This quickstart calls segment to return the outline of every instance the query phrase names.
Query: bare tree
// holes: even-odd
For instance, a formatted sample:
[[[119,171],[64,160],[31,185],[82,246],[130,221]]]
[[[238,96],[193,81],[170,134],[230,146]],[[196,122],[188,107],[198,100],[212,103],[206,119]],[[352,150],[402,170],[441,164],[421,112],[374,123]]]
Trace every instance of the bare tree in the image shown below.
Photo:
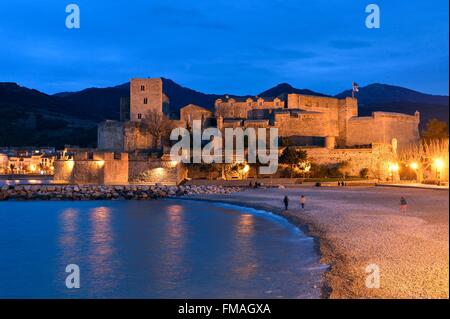
[[[413,143],[401,149],[398,156],[400,161],[409,166],[416,172],[418,182],[422,182],[426,172],[430,173],[435,160],[438,158],[447,164],[447,173],[448,171],[448,155],[449,139],[424,139],[416,143]]]
[[[142,121],[142,128],[152,136],[153,140],[152,147],[157,148],[160,144],[161,140],[169,135],[173,127],[173,124],[171,120],[161,112],[150,110],[145,115]]]

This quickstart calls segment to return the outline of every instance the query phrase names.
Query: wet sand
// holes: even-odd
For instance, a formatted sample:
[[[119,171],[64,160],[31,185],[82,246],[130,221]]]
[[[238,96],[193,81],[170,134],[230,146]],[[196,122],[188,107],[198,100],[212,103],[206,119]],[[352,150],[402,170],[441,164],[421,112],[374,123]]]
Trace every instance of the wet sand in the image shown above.
[[[307,233],[317,239],[323,263],[331,266],[324,279],[323,297],[330,298],[449,298],[449,193],[445,190],[433,190],[389,187],[300,187],[293,189],[267,189],[249,190],[227,195],[200,195],[193,198],[227,202],[269,210],[285,217],[295,224],[306,229]],[[380,288],[366,288],[366,279],[369,275],[365,268],[370,264],[378,265],[380,272]],[[405,197],[408,202],[408,210],[405,214],[399,211],[400,196]],[[290,200],[289,210],[285,212],[282,200],[284,195],[288,195]],[[306,209],[302,210],[299,203],[300,194],[306,195]]]

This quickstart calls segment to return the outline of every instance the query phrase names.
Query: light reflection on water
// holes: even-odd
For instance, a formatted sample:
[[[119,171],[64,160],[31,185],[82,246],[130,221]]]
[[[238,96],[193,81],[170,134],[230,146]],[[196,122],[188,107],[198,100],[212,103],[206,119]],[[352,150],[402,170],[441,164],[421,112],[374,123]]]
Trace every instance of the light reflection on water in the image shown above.
[[[235,261],[236,266],[233,270],[240,279],[245,280],[249,278],[257,271],[258,263],[257,259],[255,256],[254,237],[254,215],[245,213],[238,216],[236,228],[236,250],[240,251],[240,254],[236,254],[237,257]],[[242,258],[243,255],[246,258]]]
[[[0,179],[0,186],[7,185],[38,185],[42,184],[44,185],[48,184],[52,184],[55,182],[51,179],[4,179]]]
[[[259,211],[226,205],[188,201],[162,200],[155,201],[27,202],[0,202],[0,252],[0,297],[71,298],[120,298],[260,298],[295,297],[314,298],[319,297],[320,278],[324,270],[314,249],[312,241],[283,219]],[[81,272],[81,288],[69,290],[64,285],[66,276],[65,267],[72,263],[79,265]]]
[[[89,262],[89,268],[93,278],[112,278],[113,274],[113,268],[115,263],[111,262],[111,256],[112,258],[114,243],[113,245],[114,237],[110,223],[111,215],[110,217],[111,212],[109,208],[101,206],[91,209],[89,213],[89,219],[91,224],[91,228],[89,236],[89,254],[88,258]],[[115,280],[109,280],[106,288],[110,289],[114,288]]]

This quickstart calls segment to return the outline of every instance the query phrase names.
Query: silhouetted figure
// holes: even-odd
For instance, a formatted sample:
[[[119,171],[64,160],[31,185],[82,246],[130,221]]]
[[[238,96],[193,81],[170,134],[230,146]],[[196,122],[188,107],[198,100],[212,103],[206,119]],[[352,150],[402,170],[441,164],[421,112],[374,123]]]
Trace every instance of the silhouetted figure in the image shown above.
[[[288,210],[288,206],[289,202],[288,196],[286,195],[283,200],[285,206],[285,210]]]
[[[400,202],[400,211],[404,213],[407,211],[407,202],[405,198],[403,197],[401,197]]]
[[[249,188],[252,188],[253,186],[252,182],[249,183]]]
[[[304,209],[305,207],[306,199],[304,195],[301,195],[300,200],[301,208]]]

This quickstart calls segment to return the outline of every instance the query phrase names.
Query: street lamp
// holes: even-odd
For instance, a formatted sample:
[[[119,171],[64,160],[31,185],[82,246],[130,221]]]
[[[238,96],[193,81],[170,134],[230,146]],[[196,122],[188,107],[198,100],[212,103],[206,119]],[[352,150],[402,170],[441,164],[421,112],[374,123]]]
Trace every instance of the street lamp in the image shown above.
[[[419,164],[415,162],[412,162],[410,165],[411,169],[414,171],[416,179],[416,181],[417,183],[419,179],[418,178],[418,174],[417,169],[419,168]]]
[[[443,160],[439,158],[438,158],[434,160],[434,165],[436,169],[436,174],[438,181],[438,185],[440,185],[441,173],[445,165]]]
[[[394,181],[394,173],[398,172],[399,170],[399,165],[396,163],[389,163],[389,170],[392,182]]]

